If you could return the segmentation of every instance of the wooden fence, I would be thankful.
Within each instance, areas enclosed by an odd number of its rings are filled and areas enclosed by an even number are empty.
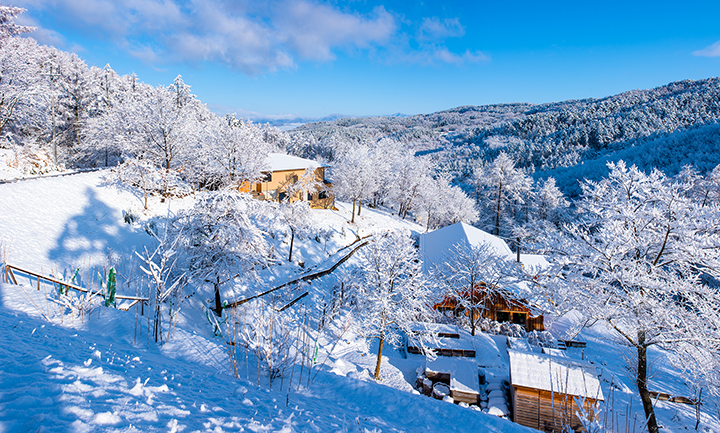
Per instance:
[[[32,276],[38,279],[38,291],[40,288],[40,280],[42,280],[84,293],[89,293],[95,295],[102,295],[102,292],[92,292],[92,291],[68,282],[65,282],[55,278],[46,276],[6,263],[5,266],[5,281],[12,281],[15,285],[19,285],[13,271]],[[126,311],[140,302],[144,304],[148,302],[148,298],[120,295],[115,295],[115,299],[122,300],[128,300],[133,301],[127,306],[122,308],[122,310]]]

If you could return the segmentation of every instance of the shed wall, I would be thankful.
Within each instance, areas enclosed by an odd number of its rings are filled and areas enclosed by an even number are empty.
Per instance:
[[[547,432],[562,432],[564,426],[568,425],[576,432],[584,431],[581,423],[576,414],[578,408],[573,396],[525,387],[512,386],[513,421],[524,426]],[[595,400],[587,398],[584,405],[588,413],[592,414]]]

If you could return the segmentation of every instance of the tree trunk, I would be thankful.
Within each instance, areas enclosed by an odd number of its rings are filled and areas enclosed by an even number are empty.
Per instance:
[[[288,261],[291,262],[292,260],[292,256],[294,241],[294,231],[295,230],[291,229],[291,239],[290,248],[289,257]]]
[[[357,215],[359,216],[361,215],[362,201],[363,200],[359,200],[358,203],[358,210]]]
[[[647,422],[648,433],[659,433],[658,427],[654,412],[654,409],[649,391],[647,387],[647,378],[648,374],[647,367],[647,347],[645,344],[645,335],[644,331],[638,331],[638,343],[637,348],[638,354],[637,377],[637,384],[642,402],[645,415]]]
[[[219,278],[218,276],[216,282],[214,282],[215,304],[215,314],[219,317],[223,316],[222,315],[222,305],[220,295],[220,285]]]
[[[379,339],[379,344],[378,351],[377,360],[374,378],[376,381],[379,380],[381,366],[383,346],[384,344],[384,335],[385,317],[385,313],[383,310],[381,318],[381,329]]]
[[[354,199],[353,201],[353,205],[352,212],[351,223],[354,223],[355,211],[355,203],[356,203]]]
[[[471,332],[471,336],[475,336],[476,331],[475,314],[475,309],[474,307],[470,309]]]
[[[502,192],[502,185],[500,185],[498,189],[497,200],[496,212],[495,231],[494,235],[499,237],[500,216],[501,212]]]

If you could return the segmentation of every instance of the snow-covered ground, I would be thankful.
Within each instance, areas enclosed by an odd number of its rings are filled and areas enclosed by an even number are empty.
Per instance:
[[[102,308],[80,317],[58,306],[53,287],[44,283],[38,291],[36,281],[18,273],[20,285],[0,284],[0,432],[40,431],[444,431],[450,425],[464,431],[525,431],[505,420],[412,393],[405,374],[418,366],[387,348],[381,384],[375,383],[367,373],[374,365],[373,347],[350,332],[337,331],[341,338],[334,341],[320,340],[319,362],[310,376],[297,366],[291,379],[276,380],[271,387],[266,377],[259,377],[253,362],[240,364],[240,378],[236,378],[226,349],[202,313],[193,310],[204,301],[190,301],[171,341],[161,347],[149,342],[143,315]],[[124,257],[152,241],[139,224],[126,224],[123,212],[143,213],[141,197],[104,185],[99,172],[56,178],[42,178],[0,185],[0,236],[10,264],[50,274],[104,263],[109,255]],[[349,224],[349,206],[339,202],[337,211],[316,211],[316,217],[338,231],[327,244],[305,239],[294,246],[306,262],[306,269],[322,263],[337,250],[361,236],[395,227],[419,231],[421,227],[397,219],[388,213],[365,209],[355,224]],[[175,211],[190,204],[182,199],[161,203],[155,198],[146,217]],[[277,282],[303,271],[292,264],[272,271]],[[287,248],[287,242],[279,241],[277,248]],[[341,328],[344,319],[340,317],[334,327]]]
[[[424,358],[385,347],[380,384],[371,379],[378,347],[354,334],[346,314],[339,314],[318,338],[316,362],[311,372],[299,363],[284,377],[270,383],[251,358],[239,360],[237,378],[225,342],[215,334],[203,307],[208,301],[206,293],[186,299],[173,339],[161,346],[152,343],[147,331],[147,316],[138,316],[136,307],[127,312],[102,307],[88,315],[78,316],[59,306],[52,286],[43,284],[38,291],[36,280],[17,274],[20,286],[0,283],[0,432],[43,431],[407,431],[462,431],[517,432],[530,430],[495,416],[422,396],[413,390],[416,369],[424,364]],[[141,196],[103,184],[102,173],[87,173],[64,177],[41,178],[0,185],[0,238],[9,264],[58,276],[77,268],[105,264],[109,256],[126,257],[152,242],[140,223],[126,224],[123,213],[132,212],[143,220],[191,206],[193,198],[162,202],[153,197],[149,212],[143,213]],[[286,281],[310,269],[323,267],[334,253],[361,237],[393,228],[422,232],[422,226],[395,218],[390,211],[364,209],[354,225],[349,223],[351,205],[337,203],[338,210],[317,210],[314,216],[335,233],[327,242],[304,238],[296,242],[295,251],[305,264],[283,263],[262,274],[267,286],[247,288],[254,293]],[[586,350],[570,349],[567,354],[596,363],[604,394],[617,415],[612,431],[643,431],[633,420],[642,410],[620,346],[608,342],[606,330],[594,326],[577,337],[588,343]],[[488,377],[507,378],[506,337],[481,334],[470,338],[477,350],[476,360]],[[657,401],[657,414],[664,431],[693,430],[695,425],[695,407]],[[655,352],[653,389],[685,395],[687,391],[677,373],[663,368],[661,353]],[[305,285],[311,295],[297,306],[311,312],[337,282],[331,275]],[[717,418],[708,406],[701,413],[701,431],[720,431]],[[287,239],[277,239],[273,245],[282,257],[290,246]],[[559,334],[572,325],[572,318],[554,323]]]

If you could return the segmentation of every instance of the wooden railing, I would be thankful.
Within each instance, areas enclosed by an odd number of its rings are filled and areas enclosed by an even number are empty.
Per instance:
[[[328,275],[337,269],[340,265],[346,261],[359,249],[367,244],[371,235],[369,235],[359,239],[358,239],[346,248],[348,248],[357,243],[359,243],[330,268],[305,275],[287,282],[268,290],[253,296],[225,305],[224,308],[234,308],[253,300],[274,292],[285,287],[305,281],[309,281]],[[284,310],[294,304],[309,293],[305,292],[278,311]]]
[[[40,279],[41,280],[56,284],[84,293],[89,293],[93,295],[102,295],[102,292],[92,292],[92,291],[76,285],[51,277],[46,276],[12,265],[6,263],[5,266],[6,281],[12,281],[15,285],[19,285],[13,271],[32,276],[38,279],[38,290],[39,290]],[[128,306],[121,308],[126,311],[130,308],[141,302],[144,303],[148,302],[148,298],[132,296],[119,295],[115,294],[115,299],[122,300],[128,300],[132,301]]]

